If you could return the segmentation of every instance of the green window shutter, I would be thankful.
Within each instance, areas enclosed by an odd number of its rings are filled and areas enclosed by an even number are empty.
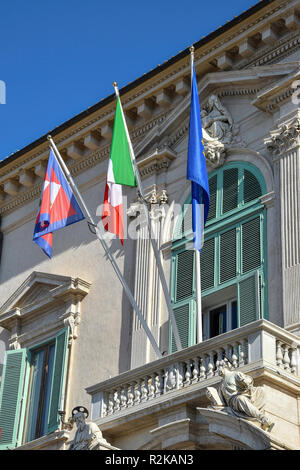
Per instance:
[[[182,223],[182,234],[186,236],[188,234],[192,232],[192,203],[188,204],[185,204],[184,209],[184,215]]]
[[[201,280],[201,289],[203,290],[214,287],[215,281],[214,277],[215,269],[214,270],[215,264],[215,238],[212,238],[205,241],[202,248],[200,256]]]
[[[261,266],[261,227],[260,218],[259,216],[251,220],[242,224],[242,272],[245,273],[249,272],[252,270]]]
[[[195,301],[191,300],[191,301],[183,305],[173,308],[174,315],[177,326],[180,339],[181,340],[182,348],[186,348],[190,346],[195,343]],[[175,352],[177,349],[173,333],[171,335],[172,340],[171,343],[171,353]]]
[[[217,174],[209,179],[210,202],[209,212],[208,214],[207,221],[209,221],[215,218],[216,217],[217,197]]]
[[[20,416],[23,392],[24,378],[26,366],[26,349],[10,350],[6,352],[5,361],[1,384],[0,399],[0,427],[2,430],[0,442],[0,449],[12,448],[17,445],[17,441],[18,425]]]
[[[260,318],[259,286],[259,276],[258,271],[250,276],[246,277],[238,283],[238,304],[239,326],[243,326]]]
[[[261,188],[259,182],[252,172],[245,170],[244,173],[244,196],[243,194],[244,203],[247,203],[261,196],[262,194]]]
[[[58,428],[60,422],[58,412],[60,408],[63,387],[66,355],[68,343],[69,327],[56,335],[55,344],[54,368],[53,372],[50,401],[49,410],[48,426],[47,433],[51,433]]]
[[[176,286],[176,302],[177,302],[191,296],[193,293],[193,272],[194,254],[194,250],[188,250],[178,253],[177,258],[177,263]]]
[[[238,168],[232,168],[224,171],[223,176],[223,214],[228,212],[237,207],[238,203]]]
[[[220,283],[223,283],[236,277],[236,229],[234,228],[225,232],[220,235]]]

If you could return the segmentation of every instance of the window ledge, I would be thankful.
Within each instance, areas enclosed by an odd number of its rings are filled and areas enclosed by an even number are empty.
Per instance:
[[[29,442],[18,447],[13,450],[65,450],[66,443],[69,439],[70,433],[64,430],[62,431],[55,431],[50,434],[44,436]]]

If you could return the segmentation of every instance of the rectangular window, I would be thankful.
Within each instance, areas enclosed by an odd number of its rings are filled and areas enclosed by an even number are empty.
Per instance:
[[[218,306],[213,306],[203,312],[203,339],[205,340],[214,337],[231,330],[237,328],[237,299],[231,299]]]
[[[58,412],[61,407],[61,400],[64,383],[65,368],[68,344],[69,328],[62,330],[45,344],[29,349],[10,350],[6,352],[5,361],[0,390],[0,427],[2,431],[0,443],[0,450],[15,447],[57,430],[59,425],[60,419]]]
[[[49,409],[49,404],[53,371],[54,360],[55,344],[53,343],[31,352],[30,379],[29,392],[27,408],[26,430],[25,439],[25,443],[47,434],[47,430]]]

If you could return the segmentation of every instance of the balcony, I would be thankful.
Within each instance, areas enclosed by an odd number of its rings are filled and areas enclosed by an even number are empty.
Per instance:
[[[135,449],[140,448],[180,448],[184,445],[188,448],[204,448],[199,432],[193,437],[195,427],[206,424],[208,430],[211,419],[216,422],[216,416],[210,416],[211,411],[206,407],[209,403],[206,394],[206,387],[216,386],[219,382],[218,365],[225,355],[230,361],[233,367],[253,376],[255,385],[262,385],[265,391],[266,403],[265,410],[275,423],[271,437],[261,430],[267,443],[264,447],[279,448],[299,448],[299,418],[297,414],[297,399],[300,395],[300,338],[265,320],[259,320],[245,326],[223,334],[148,364],[87,388],[87,393],[91,395],[91,417],[98,425],[111,444],[121,448]],[[256,426],[231,417],[229,428],[239,423],[236,433],[241,433],[240,426]],[[247,444],[231,436],[231,448],[247,448]],[[170,431],[173,438],[166,438]],[[220,445],[215,438],[216,449]],[[157,437],[164,435],[166,440]],[[193,423],[194,431],[190,430]]]

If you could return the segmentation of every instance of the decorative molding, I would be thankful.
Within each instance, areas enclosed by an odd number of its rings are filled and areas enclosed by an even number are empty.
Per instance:
[[[268,209],[274,207],[275,201],[276,196],[274,191],[268,192],[270,193],[265,194],[259,198],[262,204]]]
[[[162,170],[167,170],[169,167],[172,161],[176,159],[176,153],[167,145],[162,146],[164,147],[156,148],[154,152],[147,156],[139,159],[138,164],[140,172],[142,178],[154,173],[158,173]]]
[[[288,124],[281,125],[277,130],[271,131],[270,137],[264,141],[268,151],[273,155],[281,155],[295,148],[300,146],[300,117],[296,117],[293,121]]]
[[[77,336],[77,328],[80,322],[80,306],[82,299],[86,296],[89,291],[91,284],[79,278],[52,275],[44,273],[33,272],[0,308],[0,326],[7,329],[11,332],[9,343],[11,349],[19,349],[22,345],[37,341],[65,326],[70,326],[69,345]],[[23,331],[23,321],[32,325]],[[46,324],[44,318],[45,314],[47,318]]]

